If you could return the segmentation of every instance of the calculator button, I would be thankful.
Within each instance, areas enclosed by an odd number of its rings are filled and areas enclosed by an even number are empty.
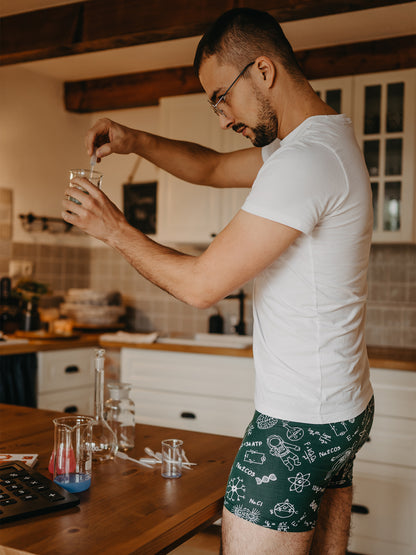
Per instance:
[[[43,495],[51,501],[56,501],[64,499],[65,498],[58,493],[54,491],[50,490],[43,492]]]
[[[20,476],[21,476],[22,473],[21,472],[13,471],[14,472],[10,472],[7,476],[7,478],[15,479],[16,478]]]
[[[26,489],[22,488],[18,488],[20,489],[13,491],[14,495],[19,497],[28,493],[30,493],[30,491]]]
[[[9,498],[10,496],[6,493],[0,493],[0,500]]]
[[[38,496],[34,494],[29,493],[27,494],[22,496],[21,499],[25,501],[33,500],[38,498]]]
[[[8,498],[10,499],[5,499],[0,501],[0,505],[3,506],[9,505],[17,503],[17,500],[16,500],[12,498]]]
[[[35,486],[33,489],[39,492],[42,492],[48,490],[48,487],[42,484],[38,485],[40,486]]]
[[[14,483],[10,485],[5,488],[9,491],[13,491],[19,489],[19,485],[15,483]]]

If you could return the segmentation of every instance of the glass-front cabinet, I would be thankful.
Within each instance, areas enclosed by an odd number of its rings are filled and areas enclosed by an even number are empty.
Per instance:
[[[311,85],[319,97],[336,111],[336,112],[345,114],[350,117],[352,117],[352,89],[353,81],[351,77],[339,77],[341,78],[320,79],[311,81]]]
[[[415,86],[416,70],[404,70],[393,72],[358,76],[354,78],[354,121],[356,134],[362,148],[370,176],[373,198],[374,221],[373,226],[373,242],[411,242],[415,240],[415,148],[416,116],[415,105],[416,93]]]
[[[344,113],[352,118],[356,135],[362,149],[369,172],[373,197],[373,242],[379,243],[408,242],[416,242],[416,184],[416,141],[416,69],[318,80],[311,81],[311,85],[319,96],[339,113]]]

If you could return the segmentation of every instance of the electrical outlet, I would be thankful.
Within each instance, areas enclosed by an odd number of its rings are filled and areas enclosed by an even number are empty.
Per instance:
[[[32,276],[33,270],[33,262],[25,260],[11,260],[9,263],[9,275],[11,279],[28,278]]]

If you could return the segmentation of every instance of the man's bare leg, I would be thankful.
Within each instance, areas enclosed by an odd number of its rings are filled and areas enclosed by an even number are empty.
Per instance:
[[[224,508],[222,522],[222,547],[224,555],[305,555],[309,554],[311,544],[314,531],[300,532],[282,532],[265,528],[235,516]]]
[[[352,499],[352,486],[345,488],[339,488],[327,489],[323,495],[319,510],[317,523],[311,549],[311,555],[345,555],[347,548],[349,535]]]

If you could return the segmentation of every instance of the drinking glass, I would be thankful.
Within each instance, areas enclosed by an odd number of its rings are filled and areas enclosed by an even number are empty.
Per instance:
[[[162,441],[162,462],[161,475],[165,478],[179,478],[182,474],[182,456],[183,448],[182,450],[183,441],[178,439],[167,439]]]

